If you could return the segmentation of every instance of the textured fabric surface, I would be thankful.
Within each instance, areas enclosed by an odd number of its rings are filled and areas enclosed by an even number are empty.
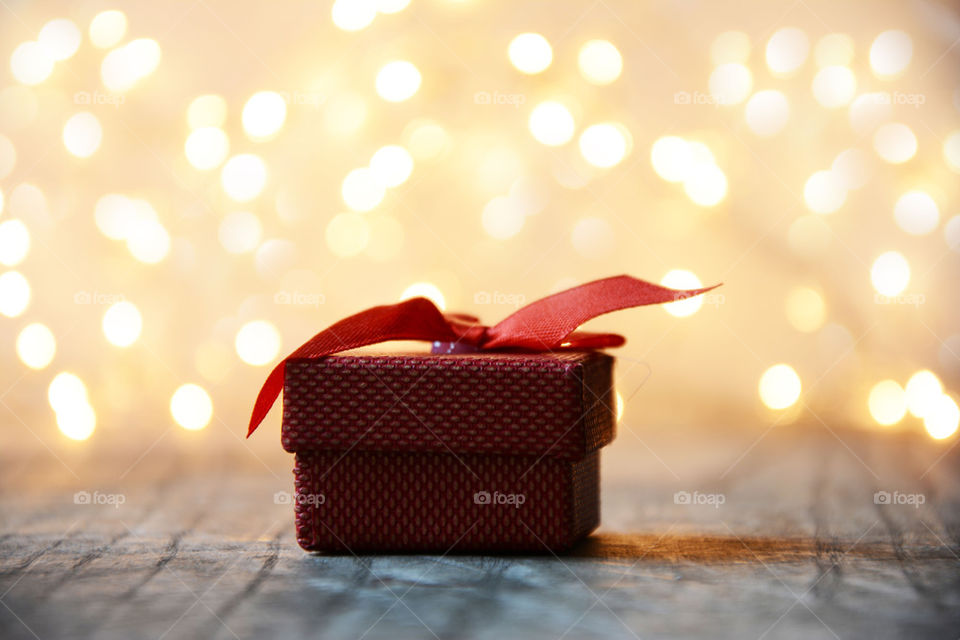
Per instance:
[[[615,433],[612,387],[612,357],[599,352],[519,353],[482,352],[473,354],[441,355],[336,355],[323,358],[290,360],[286,370],[282,440],[285,449],[292,452],[309,450],[414,451],[546,456],[576,459],[611,442]]]
[[[508,551],[545,552],[565,550],[596,527],[599,521],[599,449],[614,438],[613,358],[600,352],[566,352],[555,353],[387,354],[348,354],[290,360],[286,366],[282,439],[284,448],[295,453],[296,519],[298,542],[307,550],[349,551]]]
[[[565,551],[599,524],[599,451],[574,461],[548,457],[369,452],[331,452],[309,451],[296,454],[295,478],[296,492],[295,511],[298,542],[305,550],[350,553],[396,551],[437,553],[483,551],[544,553]]]

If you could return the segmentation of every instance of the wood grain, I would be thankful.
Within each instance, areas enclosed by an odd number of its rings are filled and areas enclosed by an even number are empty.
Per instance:
[[[698,637],[747,638],[960,637],[960,458],[957,450],[907,434],[876,434],[813,423],[759,432],[727,449],[718,441],[710,457],[676,452],[690,443],[667,431],[643,435],[643,448],[621,433],[623,445],[640,459],[649,448],[670,470],[653,460],[633,477],[618,476],[604,485],[604,528],[563,557],[543,556],[327,556],[304,554],[293,541],[291,507],[273,502],[275,491],[290,491],[288,470],[229,455],[213,460],[158,454],[145,457],[128,472],[129,460],[89,459],[68,474],[53,457],[6,461],[0,469],[0,637],[6,638],[503,638],[613,638]],[[721,505],[675,504],[677,491],[724,496]],[[74,504],[75,491],[124,496],[122,504]],[[923,496],[923,504],[876,504],[877,490]]]

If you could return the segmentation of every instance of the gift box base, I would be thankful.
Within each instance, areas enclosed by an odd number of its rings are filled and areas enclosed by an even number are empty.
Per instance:
[[[599,525],[599,450],[575,460],[544,457],[446,453],[302,451],[296,454],[295,470],[297,539],[305,550],[344,553],[379,552],[511,552],[546,553],[565,551]]]

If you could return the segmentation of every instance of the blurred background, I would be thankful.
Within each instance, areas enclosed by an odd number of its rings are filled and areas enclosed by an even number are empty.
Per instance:
[[[0,414],[5,458],[75,460],[110,454],[126,471],[150,456],[249,450],[275,470],[291,464],[278,445],[278,408],[250,441],[242,439],[256,392],[273,364],[322,328],[363,308],[424,294],[446,310],[472,312],[491,325],[524,303],[590,279],[624,273],[680,288],[725,283],[704,298],[602,316],[587,328],[623,333],[629,344],[617,351],[622,422],[604,473],[629,475],[646,433],[704,431],[749,443],[780,426],[867,430],[878,440],[908,431],[948,451],[957,441],[960,381],[960,72],[960,12],[946,0],[718,4],[692,0],[633,2],[501,2],[474,0],[196,1],[126,3],[5,0],[0,12],[0,350]]]

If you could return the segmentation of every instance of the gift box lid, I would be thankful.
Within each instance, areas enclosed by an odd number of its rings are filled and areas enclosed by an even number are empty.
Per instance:
[[[282,445],[289,452],[313,450],[408,451],[544,456],[577,459],[609,443],[614,438],[615,419],[611,356],[596,351],[550,353],[380,354],[350,352],[318,358],[291,358],[286,364],[284,380]]]

